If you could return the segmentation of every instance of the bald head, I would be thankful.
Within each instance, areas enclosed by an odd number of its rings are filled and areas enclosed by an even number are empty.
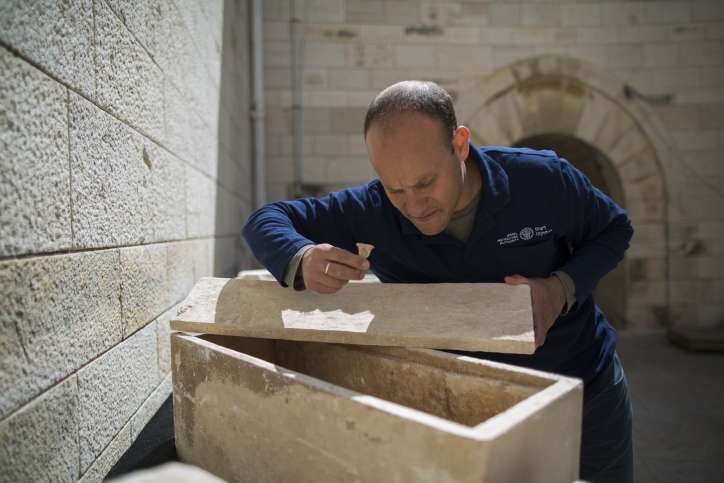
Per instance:
[[[427,81],[402,81],[387,87],[377,95],[368,108],[364,124],[364,132],[365,138],[372,124],[380,123],[385,132],[387,126],[394,125],[394,119],[403,114],[418,113],[426,115],[439,122],[445,142],[451,142],[457,127],[457,122],[451,96],[436,83]]]

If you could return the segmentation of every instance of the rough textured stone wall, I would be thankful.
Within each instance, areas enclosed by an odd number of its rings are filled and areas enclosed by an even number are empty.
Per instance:
[[[329,188],[363,182],[373,176],[360,132],[366,107],[377,91],[396,81],[412,78],[433,79],[455,91],[477,86],[480,105],[506,85],[516,94],[490,107],[498,122],[520,130],[501,137],[497,126],[481,126],[476,140],[516,144],[522,131],[508,119],[515,114],[525,121],[545,108],[550,124],[571,126],[569,134],[601,127],[591,137],[600,140],[614,133],[605,156],[616,158],[635,147],[654,146],[645,160],[622,159],[614,174],[637,188],[636,195],[623,201],[627,209],[636,216],[637,234],[626,267],[627,316],[630,327],[649,328],[665,325],[714,326],[724,325],[724,143],[724,2],[715,0],[647,1],[429,1],[309,0],[301,13],[303,38],[303,173],[305,182],[323,184]],[[291,105],[290,0],[265,1],[265,18],[269,193],[272,198],[284,198],[293,175]],[[552,57],[575,60],[592,68],[558,69],[577,85],[562,83],[558,93],[529,96],[541,102],[517,104],[531,87],[554,90],[550,83],[520,85],[522,70],[509,67],[526,59]],[[565,90],[577,89],[598,105],[581,111],[594,117],[557,119],[571,111]],[[655,126],[661,136],[656,139],[648,135],[612,144],[630,131],[639,130],[644,123]],[[457,109],[466,107],[458,96]],[[614,114],[605,119],[609,104]]]
[[[199,276],[234,274],[245,263],[238,234],[251,205],[250,146],[248,120],[248,18],[245,1],[152,0],[140,2],[125,0],[0,1],[0,467],[3,481],[100,481],[170,393],[169,318]]]

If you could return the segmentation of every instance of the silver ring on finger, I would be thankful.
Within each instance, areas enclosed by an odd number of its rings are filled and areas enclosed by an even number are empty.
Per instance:
[[[327,262],[327,263],[324,270],[324,274],[327,275],[328,273],[328,271],[330,267],[330,262]]]

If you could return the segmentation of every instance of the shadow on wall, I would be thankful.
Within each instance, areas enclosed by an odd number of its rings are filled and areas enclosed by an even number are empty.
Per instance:
[[[222,45],[216,45],[221,51],[217,141],[218,184],[215,203],[215,222],[217,236],[213,240],[213,276],[233,277],[241,269],[247,266],[247,254],[240,237],[241,228],[252,207],[251,131],[249,119],[250,101],[249,17],[248,2],[244,1],[226,0],[224,3]]]

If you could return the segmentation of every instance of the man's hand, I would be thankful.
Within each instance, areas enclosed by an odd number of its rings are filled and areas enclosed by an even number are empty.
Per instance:
[[[547,278],[527,278],[517,274],[503,278],[505,283],[511,285],[520,285],[525,284],[530,286],[531,291],[535,341],[536,348],[542,346],[545,341],[546,335],[562,311],[566,300],[564,288],[559,278],[554,275]]]
[[[347,251],[328,244],[319,244],[307,250],[303,255],[301,265],[303,279],[306,287],[316,293],[329,294],[337,292],[351,280],[362,280],[365,271],[369,269],[369,262],[364,258]]]

